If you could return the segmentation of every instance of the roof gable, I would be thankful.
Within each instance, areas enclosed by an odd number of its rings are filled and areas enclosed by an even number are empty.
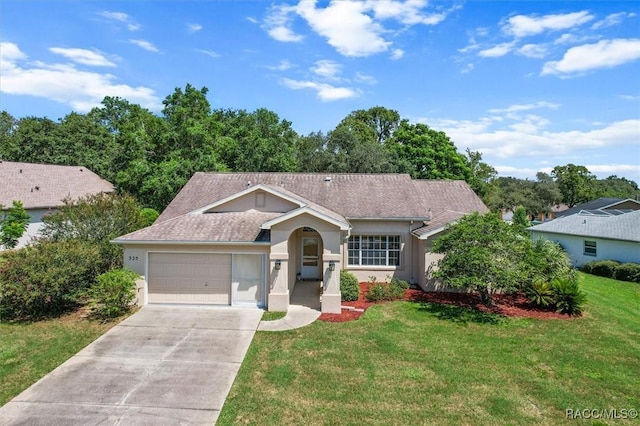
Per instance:
[[[300,207],[304,205],[304,201],[265,185],[260,184],[248,187],[244,190],[224,198],[201,208],[193,211],[193,213],[238,212],[254,209],[258,211],[284,213]]]
[[[627,209],[640,209],[640,202],[632,199],[616,198],[599,198],[585,203],[580,204],[556,214],[556,217],[564,217],[579,213],[584,210],[613,209],[618,209],[622,208]]]
[[[40,164],[0,161],[0,204],[6,207],[11,205],[14,200],[21,201],[25,209],[52,208],[63,206],[65,198],[77,199],[85,196],[105,192],[112,192],[114,189],[112,184],[101,178],[90,170],[81,166],[68,166]]]

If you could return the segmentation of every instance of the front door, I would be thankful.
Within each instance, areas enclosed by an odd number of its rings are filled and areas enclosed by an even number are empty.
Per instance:
[[[319,279],[320,275],[319,242],[319,238],[314,238],[304,237],[302,240],[302,256],[301,279]]]

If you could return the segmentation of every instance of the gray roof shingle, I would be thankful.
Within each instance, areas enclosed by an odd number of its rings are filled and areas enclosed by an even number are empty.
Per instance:
[[[244,212],[186,214],[161,222],[157,222],[153,225],[117,238],[114,242],[127,243],[143,241],[184,242],[260,242],[264,233],[261,229],[262,223],[282,215],[279,213],[261,212],[254,210]]]
[[[602,238],[609,239],[627,241],[640,242],[640,210],[637,210],[618,215],[608,214],[597,215],[585,212],[559,218],[528,228],[528,230],[538,232]]]
[[[15,200],[21,201],[25,209],[54,208],[64,205],[62,200],[68,197],[74,199],[93,194],[104,192],[110,192],[114,191],[114,186],[85,167],[79,166],[67,166],[14,162],[0,161],[0,204],[7,208]]]
[[[484,212],[488,209],[464,181],[441,181],[413,180],[407,174],[331,174],[275,173],[196,173],[174,199],[152,226],[118,238],[114,242],[153,241],[250,242],[259,239],[260,225],[285,213],[267,213],[256,211],[220,213],[191,213],[259,184],[294,199],[314,210],[339,222],[348,224],[348,219],[394,219],[431,220],[425,232],[442,228],[446,224],[474,211]]]

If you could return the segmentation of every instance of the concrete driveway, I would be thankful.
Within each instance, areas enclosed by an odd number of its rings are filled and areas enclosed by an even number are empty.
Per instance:
[[[263,311],[255,308],[219,308],[146,306],[102,336],[0,409],[0,425],[117,425],[143,425],[214,424],[217,418],[260,321]]]

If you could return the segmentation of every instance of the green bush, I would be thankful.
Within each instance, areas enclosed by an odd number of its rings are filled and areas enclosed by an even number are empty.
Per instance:
[[[150,208],[143,208],[140,210],[140,214],[143,219],[143,226],[149,226],[154,223],[155,220],[159,217],[159,213],[157,210]]]
[[[609,278],[613,278],[615,273],[616,268],[620,265],[620,262],[615,261],[611,260],[605,260],[601,261],[593,261],[586,264],[581,267],[581,271],[595,275]]]
[[[346,270],[340,270],[340,281],[341,301],[353,301],[358,300],[360,293],[360,288],[359,283],[356,277],[351,273]]]
[[[406,281],[394,278],[390,283],[375,283],[371,285],[365,295],[366,299],[371,302],[386,301],[398,300],[404,297],[405,290],[409,288],[409,285]]]
[[[98,247],[77,241],[64,241],[58,242],[42,241],[37,244],[2,255],[5,261],[0,263],[0,318],[5,319],[21,319],[40,318],[58,314],[75,308],[84,301],[86,290],[93,284],[98,273],[97,266],[100,261],[100,252]]]
[[[364,297],[370,302],[376,302],[386,300],[388,300],[388,293],[387,289],[389,284],[381,283],[373,283],[368,289]]]
[[[91,309],[94,316],[104,319],[115,318],[127,313],[130,309],[136,297],[136,286],[135,282],[138,277],[137,273],[128,269],[117,269],[98,275],[96,284],[88,291],[92,299],[92,304]]]
[[[567,279],[558,279],[553,281],[551,286],[553,291],[556,309],[557,311],[568,315],[577,316],[581,315],[585,301],[586,303],[586,295],[579,288],[577,280]]]
[[[640,264],[636,263],[624,263],[617,266],[615,270],[613,278],[618,280],[631,282],[640,283]]]
[[[554,291],[549,283],[545,281],[536,281],[526,289],[527,296],[531,302],[535,306],[542,307],[546,307],[554,305],[555,303]]]

